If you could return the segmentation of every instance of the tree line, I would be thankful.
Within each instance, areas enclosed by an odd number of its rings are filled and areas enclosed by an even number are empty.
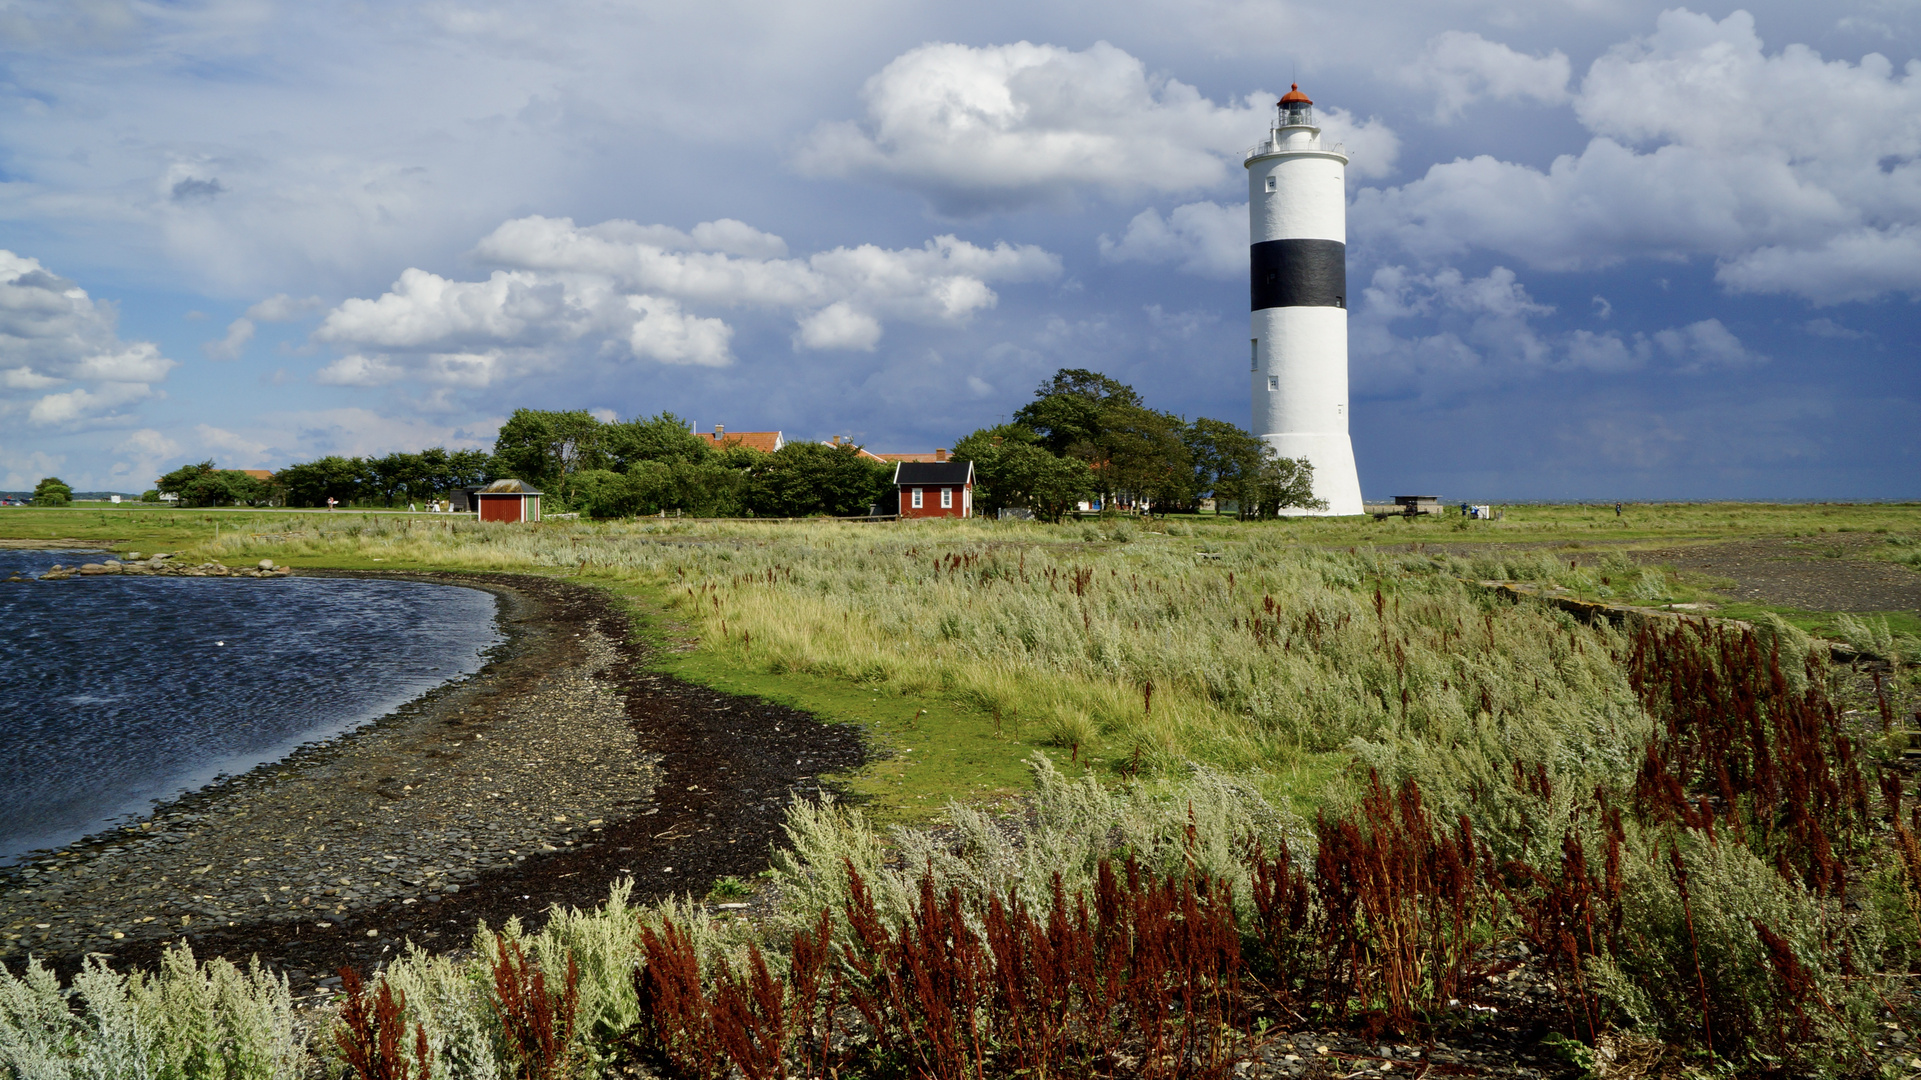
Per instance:
[[[1207,497],[1215,500],[1216,509],[1231,502],[1242,517],[1272,517],[1289,508],[1322,509],[1327,505],[1312,494],[1312,465],[1305,459],[1281,458],[1261,439],[1229,422],[1205,418],[1193,420],[1149,408],[1134,388],[1095,371],[1062,368],[1005,424],[979,430],[956,443],[954,457],[974,461],[977,477],[976,505],[989,514],[1006,507],[1027,508],[1053,521],[1096,496],[1104,507],[1149,508],[1156,512],[1194,512]]]
[[[699,517],[853,515],[893,508],[893,464],[874,460],[851,445],[793,442],[770,454],[735,444],[716,446],[672,413],[605,422],[585,411],[517,410],[500,428],[492,452],[436,448],[375,458],[329,456],[284,468],[266,481],[204,462],[168,473],[149,497],[172,493],[185,505],[352,505],[422,503],[502,477],[522,480],[547,494],[549,512],[572,510],[600,519],[676,512]],[[1270,517],[1288,508],[1321,508],[1312,495],[1312,470],[1307,461],[1279,458],[1260,439],[1231,423],[1202,417],[1193,421],[1148,407],[1134,388],[1095,371],[1062,368],[1006,423],[976,431],[954,443],[953,458],[975,463],[977,510],[991,515],[1004,508],[1023,508],[1055,521],[1095,498],[1105,508],[1192,512],[1207,498],[1234,505],[1243,517]]]

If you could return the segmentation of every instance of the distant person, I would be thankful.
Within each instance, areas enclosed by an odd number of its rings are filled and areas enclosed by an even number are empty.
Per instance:
[[[330,496],[326,499],[327,508],[330,512],[334,510],[337,504],[337,500],[334,497]]]
[[[1623,507],[1622,503],[1618,502],[1613,506],[1618,520],[1623,514]]]

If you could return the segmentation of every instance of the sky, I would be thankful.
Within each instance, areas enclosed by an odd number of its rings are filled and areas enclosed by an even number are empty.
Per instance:
[[[0,0],[0,490],[58,475],[80,490],[144,491],[161,471],[203,459],[238,469],[436,446],[485,448],[513,408],[588,409],[609,420],[670,411],[696,424],[924,451],[1009,417],[1056,368],[1092,368],[1134,385],[1155,408],[1249,424],[1245,148],[1264,138],[1276,96],[1298,81],[1331,139],[1348,146],[1351,429],[1366,498],[1419,492],[1457,501],[1921,498],[1921,7],[1910,0],[1671,7],[1634,0],[1352,0],[1338,5],[1250,0],[977,3],[553,0],[283,3],[278,0]]]

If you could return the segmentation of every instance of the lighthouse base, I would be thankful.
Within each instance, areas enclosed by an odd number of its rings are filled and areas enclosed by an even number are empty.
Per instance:
[[[1336,516],[1363,514],[1364,510],[1351,440],[1348,434],[1304,434],[1268,434],[1261,436],[1262,441],[1273,447],[1279,457],[1308,460],[1313,466],[1313,488],[1315,496],[1328,504],[1324,510],[1288,509],[1281,512],[1286,515]]]

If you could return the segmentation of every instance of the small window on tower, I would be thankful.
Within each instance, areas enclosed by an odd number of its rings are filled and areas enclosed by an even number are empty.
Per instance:
[[[1268,391],[1278,391],[1279,387],[1279,381],[1278,376],[1268,376]]]
[[[1259,344],[1258,339],[1251,339],[1251,347],[1250,370],[1258,370],[1258,358],[1259,354],[1258,349]]]
[[[1270,193],[1278,190],[1278,177],[1271,174],[1266,179],[1266,190]]]

